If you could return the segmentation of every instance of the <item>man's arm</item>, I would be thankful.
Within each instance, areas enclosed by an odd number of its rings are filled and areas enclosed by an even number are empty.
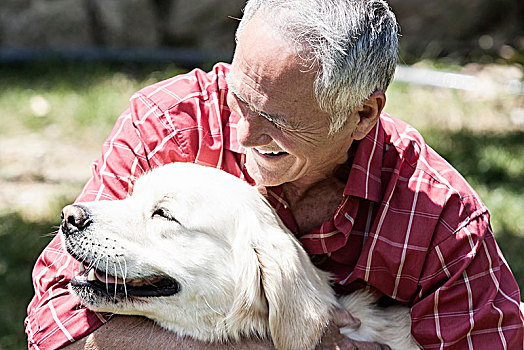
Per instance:
[[[99,328],[89,335],[65,347],[68,350],[86,350],[119,349],[134,350],[151,349],[166,350],[170,349],[185,350],[196,350],[205,349],[224,350],[229,349],[242,350],[246,349],[257,350],[268,350],[275,349],[270,339],[245,338],[233,343],[206,343],[185,337],[179,337],[173,333],[162,328],[146,318],[131,316],[115,316],[107,323]],[[338,330],[338,326],[357,325],[358,321],[354,319],[348,319],[344,313],[339,313],[334,321],[328,328],[316,350],[349,350],[354,349],[371,350],[390,349],[380,344],[355,341],[349,339],[341,335]]]
[[[155,349],[161,350],[174,349],[186,350],[213,349],[217,350],[236,349],[238,350],[249,349],[261,350],[266,349],[274,349],[271,340],[253,339],[244,339],[240,342],[236,343],[215,343],[213,344],[205,343],[189,338],[179,337],[173,333],[162,328],[146,318],[130,316],[116,316],[107,323],[89,335],[63,348],[73,350],[125,349],[130,350]]]
[[[524,318],[519,308],[520,300],[519,288],[496,243],[489,225],[489,215],[486,211],[468,221],[445,240],[436,243],[428,253],[428,262],[419,281],[421,290],[412,308],[412,334],[421,345],[433,348],[452,349],[460,348],[487,349],[522,349],[524,337]]]

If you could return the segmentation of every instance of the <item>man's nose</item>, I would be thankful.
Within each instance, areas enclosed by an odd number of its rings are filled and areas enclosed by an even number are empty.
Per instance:
[[[270,122],[256,112],[251,111],[247,111],[240,119],[237,126],[237,135],[239,143],[244,147],[249,148],[265,145],[271,143],[272,139],[269,133]]]

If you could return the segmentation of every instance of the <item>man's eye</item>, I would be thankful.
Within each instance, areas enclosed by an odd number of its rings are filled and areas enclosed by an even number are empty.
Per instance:
[[[285,129],[284,125],[281,124],[277,122],[273,121],[272,123],[278,130],[282,130]]]

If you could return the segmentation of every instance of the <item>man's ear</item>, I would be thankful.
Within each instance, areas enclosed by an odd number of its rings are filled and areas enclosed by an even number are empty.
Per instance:
[[[371,96],[366,99],[363,103],[356,111],[358,120],[356,128],[353,132],[352,137],[356,140],[360,140],[364,138],[371,130],[375,126],[384,107],[386,102],[386,97],[383,91],[375,91]]]

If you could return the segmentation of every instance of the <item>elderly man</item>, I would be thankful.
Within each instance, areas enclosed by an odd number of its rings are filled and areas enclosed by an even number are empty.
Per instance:
[[[197,70],[145,88],[131,97],[129,109],[119,118],[104,147],[103,156],[93,165],[93,176],[79,197],[79,201],[118,199],[125,197],[135,178],[152,167],[171,162],[193,162],[220,168],[266,189],[268,198],[285,224],[296,234],[316,265],[332,273],[338,293],[346,293],[366,286],[388,300],[411,306],[412,334],[422,347],[446,349],[523,349],[523,317],[519,310],[519,288],[492,235],[487,209],[463,178],[430,148],[412,127],[383,113],[385,92],[394,72],[397,52],[397,23],[387,4],[381,0],[250,0],[237,32],[238,45],[231,65],[217,64],[209,74]],[[228,348],[231,344],[211,345],[177,337],[142,318],[101,315],[79,307],[77,299],[68,294],[66,286],[77,266],[62,250],[57,236],[39,258],[34,273],[35,296],[30,305],[26,325],[30,348],[53,349],[69,344],[69,348],[183,349]],[[378,345],[356,342],[340,337],[337,326],[355,323],[347,314],[334,317],[321,340],[319,348],[372,349]],[[245,339],[234,348],[271,348],[270,340]]]

